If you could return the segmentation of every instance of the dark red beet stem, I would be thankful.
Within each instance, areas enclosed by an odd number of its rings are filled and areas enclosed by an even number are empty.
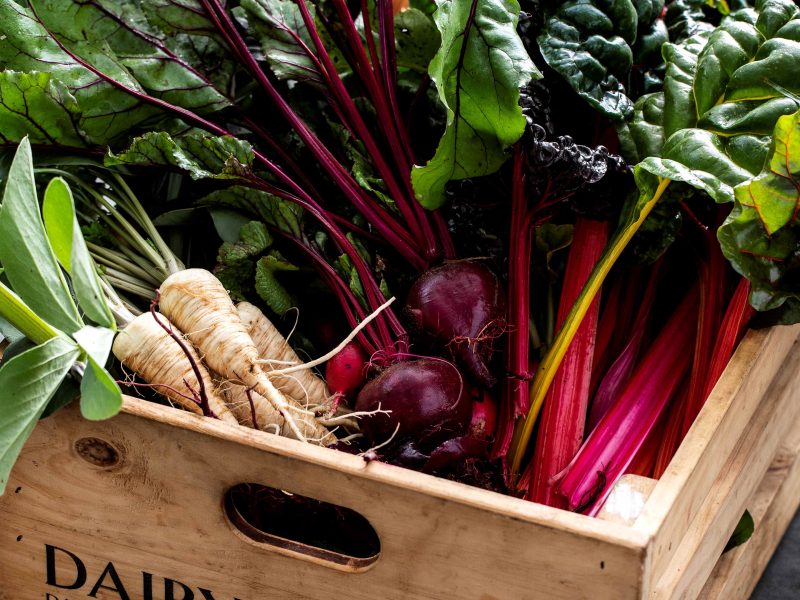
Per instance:
[[[525,158],[522,149],[519,145],[515,150],[513,170],[513,181],[509,249],[508,312],[507,356],[507,372],[503,385],[495,442],[492,448],[493,458],[506,456],[511,443],[516,418],[526,413],[529,405],[529,362],[530,274],[533,238],[532,222],[533,214],[528,210],[524,170]]]

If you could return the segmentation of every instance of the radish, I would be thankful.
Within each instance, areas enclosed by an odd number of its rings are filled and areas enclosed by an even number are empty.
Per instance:
[[[497,422],[498,411],[496,402],[486,390],[479,392],[477,398],[474,397],[472,403],[472,414],[469,429],[469,436],[479,439],[486,440],[491,438],[494,433]]]
[[[361,346],[355,341],[351,341],[344,349],[333,357],[326,365],[326,377],[328,389],[335,397],[348,399],[364,385],[366,378],[367,358]]]
[[[325,445],[335,442],[335,437],[315,420],[313,413],[304,409],[296,402],[285,397],[271,382],[261,366],[263,362],[233,303],[219,280],[211,273],[202,269],[187,269],[170,275],[160,286],[160,308],[169,319],[184,331],[189,339],[199,351],[203,353],[206,364],[213,370],[229,380],[241,383],[255,392],[252,396],[257,413],[266,414],[268,410],[262,404],[267,403],[282,416],[292,436],[300,440],[317,442]],[[315,430],[316,434],[312,439],[303,433],[305,429]]]
[[[382,372],[379,376],[367,383],[358,395],[355,407],[357,412],[383,411],[361,421],[362,430],[370,443],[382,443],[394,437],[397,442],[412,440],[420,451],[430,450],[448,439],[464,434],[469,426],[471,415],[471,406],[461,376],[456,367],[444,360],[422,359],[395,363]]]
[[[406,306],[407,313],[416,328],[432,337],[438,342],[446,345],[455,357],[481,385],[492,387],[497,381],[488,368],[494,349],[492,342],[502,334],[505,327],[505,296],[497,276],[485,266],[473,260],[448,261],[441,266],[426,272],[415,282],[409,293]]]

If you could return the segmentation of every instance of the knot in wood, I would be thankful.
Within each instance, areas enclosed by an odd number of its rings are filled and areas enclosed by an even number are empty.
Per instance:
[[[74,446],[76,451],[81,458],[87,462],[96,466],[108,468],[117,464],[120,459],[120,455],[117,449],[109,443],[102,439],[90,437],[86,437],[76,441]]]

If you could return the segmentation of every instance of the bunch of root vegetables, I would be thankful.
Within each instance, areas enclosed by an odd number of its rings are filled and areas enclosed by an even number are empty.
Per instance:
[[[668,465],[757,312],[764,325],[798,320],[797,294],[789,288],[797,261],[797,189],[774,193],[768,166],[790,181],[799,169],[789,134],[800,129],[800,101],[780,76],[760,97],[734,89],[771,49],[768,39],[789,39],[800,23],[800,10],[790,0],[726,3],[687,0],[566,3],[512,0],[331,2],[193,0],[164,11],[157,0],[142,0],[123,10],[116,4],[30,1],[0,14],[43,43],[29,51],[75,101],[75,131],[42,134],[21,124],[39,154],[36,175],[63,177],[74,189],[79,224],[119,330],[113,342],[117,383],[128,393],[156,394],[198,415],[380,460],[574,511],[596,515],[618,477],[630,472],[658,478]],[[71,6],[95,23],[98,31],[125,31],[109,42],[84,29],[79,34],[118,58],[119,70],[78,47],[63,14]],[[124,107],[125,120],[105,122],[86,90],[101,90],[109,103]],[[26,48],[25,38],[13,30],[0,46],[6,69],[27,69],[2,53],[6,43]],[[746,36],[747,57],[725,45],[731,36]],[[739,116],[752,130],[716,114],[730,104]],[[156,82],[144,57],[168,66]]]

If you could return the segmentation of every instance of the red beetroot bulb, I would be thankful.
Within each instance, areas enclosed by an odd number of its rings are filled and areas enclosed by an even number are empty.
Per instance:
[[[456,367],[446,361],[423,359],[395,363],[365,385],[358,396],[355,407],[355,411],[375,411],[379,409],[391,411],[389,415],[381,413],[366,417],[361,420],[362,430],[371,444],[380,444],[391,438],[399,424],[395,442],[412,439],[420,449],[432,448],[446,440],[462,435],[467,431],[471,420],[472,407],[461,377]]]
[[[473,260],[449,261],[441,266],[425,272],[412,286],[407,300],[406,311],[415,328],[433,338],[439,343],[448,347],[458,362],[463,365],[476,381],[487,388],[497,383],[488,366],[494,350],[494,342],[503,332],[505,325],[505,296],[498,277],[484,265]]]

